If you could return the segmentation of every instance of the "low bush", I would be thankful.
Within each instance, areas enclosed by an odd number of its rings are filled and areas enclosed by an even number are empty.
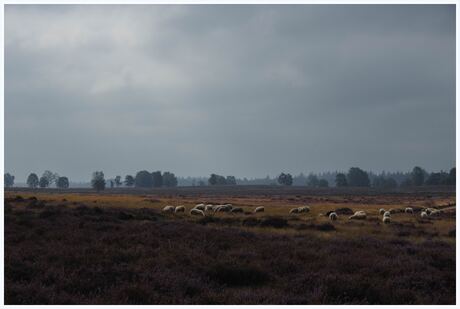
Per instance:
[[[210,266],[208,273],[210,278],[217,281],[222,284],[230,286],[250,286],[259,285],[267,282],[269,277],[268,274],[258,267],[252,265],[246,264],[242,264],[237,261],[233,261],[226,263],[222,263],[215,265]]]
[[[260,226],[265,227],[283,228],[288,226],[289,225],[287,220],[282,218],[274,217],[270,217],[262,220],[261,219]]]

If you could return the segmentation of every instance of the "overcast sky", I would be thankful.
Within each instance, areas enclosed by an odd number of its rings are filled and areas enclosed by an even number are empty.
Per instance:
[[[455,163],[455,5],[370,5],[366,6],[314,5],[215,5],[57,6],[5,5],[5,171],[13,173],[18,181],[24,181],[30,172],[42,173],[46,168],[75,180],[89,181],[92,171],[103,170],[107,176],[133,174],[139,170],[170,170],[180,176],[204,176],[215,173],[240,177],[274,176],[283,171],[295,174],[331,170],[347,170],[351,165],[374,171],[407,171],[417,164],[429,170],[450,169]]]

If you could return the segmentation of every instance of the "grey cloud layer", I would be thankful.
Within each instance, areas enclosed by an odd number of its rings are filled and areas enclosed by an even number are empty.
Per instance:
[[[143,168],[169,170],[181,175],[206,175],[212,172],[242,176],[274,175],[281,171],[300,172],[343,169],[356,165],[373,170],[407,170],[417,163],[429,169],[447,169],[454,165],[455,155],[455,5],[377,6],[302,5],[230,6],[6,6],[5,12],[5,168],[23,179],[32,171],[51,169],[75,179],[86,180],[92,171],[102,169],[109,175],[130,173]]]

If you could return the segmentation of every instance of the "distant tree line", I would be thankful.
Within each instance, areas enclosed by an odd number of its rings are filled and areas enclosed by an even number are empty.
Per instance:
[[[369,187],[390,189],[400,187],[424,186],[451,185],[456,185],[456,168],[452,168],[448,173],[443,171],[439,172],[433,172],[429,174],[421,167],[415,166],[411,172],[407,173],[382,173],[379,175],[367,172],[357,167],[353,167],[349,169],[348,173],[335,173],[334,182],[336,187]],[[296,177],[301,176],[304,180],[304,185],[311,187],[329,187],[329,181],[319,176],[312,173],[306,177],[302,174]],[[281,173],[278,177],[277,182],[281,185],[285,185],[289,186],[293,184],[296,178],[289,174]],[[267,176],[267,181],[269,180]]]
[[[61,176],[48,170],[46,170],[40,178],[36,173],[31,173],[27,178],[26,184],[30,188],[34,189],[38,187],[42,188],[46,188],[50,187],[54,185],[57,188],[64,189],[69,187],[69,180],[66,176]]]
[[[201,177],[176,177],[174,173],[157,171],[151,172],[144,170],[137,172],[135,176],[126,175],[123,181],[120,175],[106,180],[103,172],[94,172],[91,181],[91,186],[97,190],[104,190],[108,185],[112,188],[121,186],[145,188],[172,187],[180,186],[231,185],[272,185],[295,186],[306,186],[314,188],[328,187],[332,185],[339,187],[369,187],[390,189],[400,187],[433,186],[443,185],[452,186],[456,184],[456,167],[452,168],[449,172],[442,171],[429,173],[417,165],[409,173],[397,172],[393,173],[385,172],[378,174],[367,172],[358,167],[352,167],[346,173],[340,172],[310,173],[307,177],[302,173],[296,176],[284,172],[274,179],[270,177],[250,179],[245,178],[239,179],[234,176],[224,176],[212,173],[209,178]],[[70,186],[69,179],[47,170],[40,177],[35,173],[31,173],[27,178],[27,186],[31,188],[47,188],[53,186],[64,189]],[[12,187],[15,183],[15,176],[9,173],[4,173],[4,187]]]
[[[168,187],[176,187],[178,183],[177,177],[173,173],[169,172],[165,172],[161,173],[161,171],[150,172],[143,170],[136,173],[135,178],[131,175],[126,175],[123,183],[121,180],[121,176],[117,176],[113,179],[109,179],[108,182],[111,188],[115,187],[119,187],[123,185],[127,187],[149,188]],[[98,171],[93,173],[91,182],[91,186],[98,191],[104,190],[106,185],[106,181],[104,177],[104,173],[102,171]]]
[[[211,185],[236,185],[236,178],[233,176],[226,176],[226,177],[219,175],[215,174],[211,174],[208,180],[208,184]]]

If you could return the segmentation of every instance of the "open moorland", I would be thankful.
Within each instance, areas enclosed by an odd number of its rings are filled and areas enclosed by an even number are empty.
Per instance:
[[[179,188],[168,190],[106,190],[101,193],[85,189],[73,190],[35,190],[17,189],[5,191],[5,304],[455,304],[455,220],[456,216],[455,191],[447,188],[395,191],[347,190],[261,187]],[[206,211],[203,215],[192,216],[189,211],[199,203],[216,205],[229,204],[242,210],[238,213]],[[166,213],[162,210],[166,205],[185,206],[184,213]],[[382,223],[381,208],[392,211],[390,223]],[[367,218],[359,220],[348,219],[355,211],[364,211]],[[311,209],[307,212],[291,214],[289,210],[307,205]],[[422,219],[421,212],[428,208],[438,212]],[[337,220],[331,221],[328,214],[333,211],[338,214]],[[254,208],[264,206],[264,212],[254,213]],[[413,208],[413,213],[405,213],[407,207]]]

